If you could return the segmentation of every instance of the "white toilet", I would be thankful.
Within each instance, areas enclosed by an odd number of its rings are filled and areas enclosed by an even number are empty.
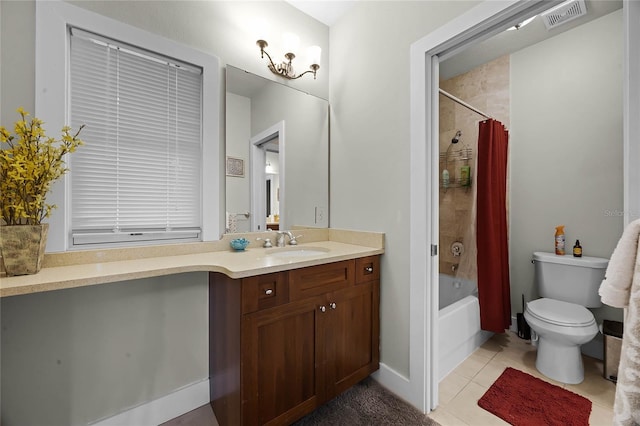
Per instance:
[[[552,253],[534,252],[532,261],[535,266],[535,281],[539,294],[542,298],[527,303],[524,316],[534,333],[532,339],[538,338],[537,349],[536,368],[544,375],[559,382],[576,385],[584,380],[584,369],[581,356],[580,346],[592,340],[599,331],[594,316],[587,308],[596,308],[602,305],[598,292],[599,287],[604,277],[608,259],[592,257],[574,257],[570,255],[557,255]]]

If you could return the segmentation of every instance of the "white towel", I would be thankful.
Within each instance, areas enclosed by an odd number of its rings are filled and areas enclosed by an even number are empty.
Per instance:
[[[638,246],[640,234],[640,220],[636,220],[626,227],[610,259],[604,279],[599,290],[602,302],[613,307],[628,308],[625,319],[618,376],[614,406],[613,426],[631,426],[640,424],[640,267],[638,253]]]
[[[634,272],[638,255],[638,242],[640,235],[640,219],[629,224],[625,229],[609,261],[605,276],[599,290],[599,294],[603,303],[614,307],[623,308],[629,305],[630,292],[634,277]]]

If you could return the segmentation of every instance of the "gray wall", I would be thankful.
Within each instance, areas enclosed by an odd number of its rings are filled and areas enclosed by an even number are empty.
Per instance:
[[[411,44],[478,3],[462,1],[365,1],[356,3],[352,10],[331,28],[331,86],[330,101],[332,110],[331,123],[331,227],[385,232],[385,254],[381,260],[381,361],[405,377],[409,374],[409,165],[409,49]]]
[[[2,425],[74,425],[85,424],[118,411],[156,399],[184,386],[205,379],[208,375],[208,296],[205,273],[188,273],[157,278],[3,298],[1,306],[2,336]]]
[[[606,212],[623,212],[622,152],[622,10],[610,14],[511,55],[510,205],[510,250],[512,313],[521,312],[521,294],[528,300],[537,297],[534,287],[531,254],[535,251],[553,252],[555,225],[565,225],[566,241],[569,253],[576,239],[580,239],[584,255],[609,258],[623,230],[623,218]],[[595,310],[596,318],[622,320],[622,310],[605,307]]]
[[[327,99],[329,91],[329,29],[324,25],[282,1],[248,2],[240,1],[77,1],[71,3],[100,14],[183,43],[218,57],[222,68],[228,63],[272,80],[279,80],[266,68],[266,58],[261,60],[252,27],[259,18],[270,24],[273,40],[268,40],[275,50],[280,43],[281,32],[290,31],[300,35],[301,46],[318,45],[323,49],[321,67],[316,80],[305,78],[284,83]],[[28,111],[34,112],[35,97],[34,90],[35,68],[35,1],[2,1],[2,52],[2,97],[0,101],[3,113],[2,126],[13,123],[15,109],[21,105]],[[224,111],[224,98],[221,98],[221,111]],[[224,90],[224,78],[220,87]]]
[[[1,351],[2,423],[6,425],[75,425],[116,414],[131,407],[160,397],[208,376],[207,349],[207,275],[203,273],[191,274],[1,299],[2,321]],[[304,78],[286,84],[327,99],[329,85],[329,31],[327,27],[284,2],[134,1],[75,2],[79,6],[191,46],[217,56],[222,67],[228,63],[270,79],[280,81],[267,69],[265,60],[261,59],[251,28],[256,19],[263,18],[272,25],[274,46],[279,45],[280,31],[291,31],[300,35],[302,47],[318,43],[323,49],[323,57],[317,79]],[[20,106],[35,115],[35,3],[31,1],[1,1],[0,55],[1,125],[12,128],[17,115],[14,110]],[[224,175],[224,96],[220,97],[221,171]],[[225,179],[221,179],[220,193],[224,194]],[[221,217],[224,218],[224,198],[221,198]],[[224,79],[220,78],[220,93],[224,93]]]
[[[250,211],[250,164],[249,160],[250,156],[249,138],[251,137],[251,130],[250,126],[251,118],[251,103],[249,98],[226,92],[226,155],[241,158],[245,160],[245,177],[226,177],[226,210],[231,214],[235,214]],[[247,227],[249,222],[247,219]]]
[[[2,94],[0,98],[0,124],[8,129],[13,129],[13,122],[19,118],[16,110],[19,106],[23,106],[25,110],[33,113],[35,101],[35,2],[28,1],[20,2],[11,2],[1,1],[0,30],[0,90]]]

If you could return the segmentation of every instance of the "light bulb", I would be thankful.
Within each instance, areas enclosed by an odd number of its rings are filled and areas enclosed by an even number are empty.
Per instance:
[[[311,64],[318,65],[320,64],[321,56],[321,48],[318,46],[311,46],[307,49],[308,61]]]
[[[283,47],[285,53],[291,53],[295,54],[298,49],[300,42],[300,40],[298,36],[292,33],[283,33]]]
[[[256,19],[254,23],[251,28],[252,28],[252,32],[254,36],[255,40],[261,40],[268,41],[268,26],[267,22],[263,19]]]

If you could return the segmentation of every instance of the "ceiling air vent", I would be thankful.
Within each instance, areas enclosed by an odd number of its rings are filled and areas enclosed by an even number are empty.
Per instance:
[[[547,29],[550,30],[586,14],[587,12],[584,0],[570,0],[541,14],[541,16]]]

